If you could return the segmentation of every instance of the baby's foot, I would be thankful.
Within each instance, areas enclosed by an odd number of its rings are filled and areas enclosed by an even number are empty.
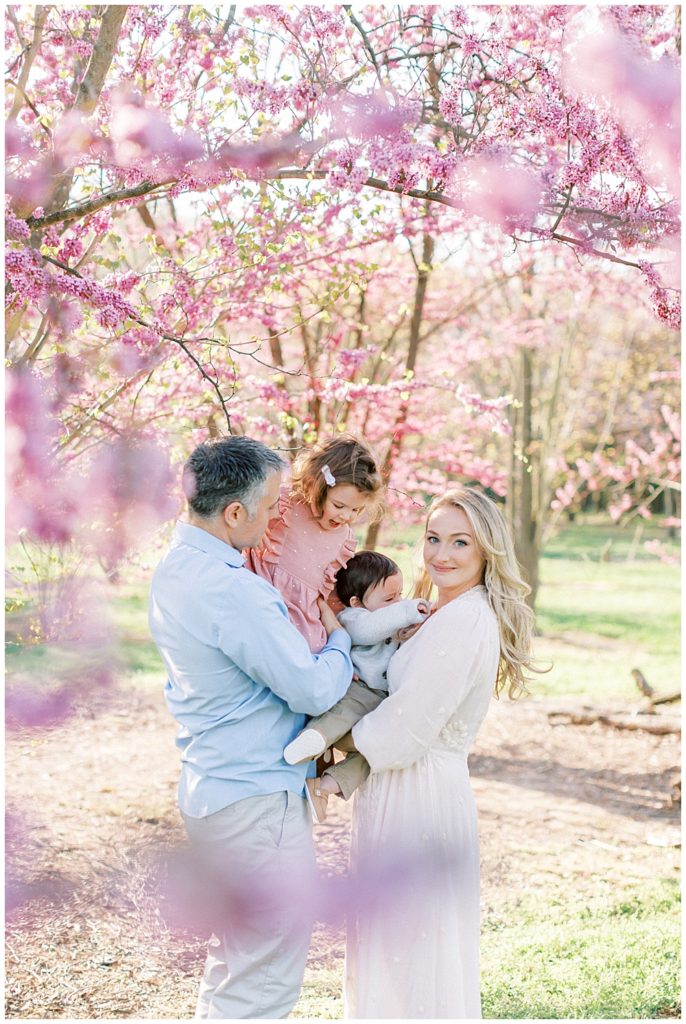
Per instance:
[[[325,773],[321,778],[317,780],[319,784],[319,789],[328,796],[332,795],[342,796],[342,791],[339,784],[333,776]]]
[[[306,728],[285,747],[283,754],[284,760],[289,764],[298,764],[312,759],[322,754],[325,750],[327,745],[325,739],[320,732],[314,728]]]
[[[322,778],[307,778],[305,781],[305,794],[310,807],[313,822],[318,823],[324,823],[326,819],[329,793],[326,788],[321,787]]]

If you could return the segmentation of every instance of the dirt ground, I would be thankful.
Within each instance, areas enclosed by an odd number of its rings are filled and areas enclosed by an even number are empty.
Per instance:
[[[8,874],[18,903],[7,924],[6,989],[7,1018],[105,1018],[182,1019],[191,1017],[205,948],[200,936],[172,934],[160,918],[147,888],[150,854],[183,838],[174,800],[178,768],[173,725],[159,694],[131,690],[120,694],[105,713],[74,718],[67,726],[53,732],[11,735],[6,744],[6,787],[10,818],[7,836]],[[679,867],[678,812],[671,785],[679,758],[679,736],[616,730],[605,725],[577,726],[549,724],[545,700],[518,702],[494,702],[469,762],[480,815],[484,915],[520,894],[561,891],[593,894],[607,881],[621,887],[646,878],[675,876]],[[334,800],[329,822],[315,830],[319,862],[325,873],[345,872],[351,807]],[[325,969],[335,996],[340,989],[344,930],[320,926],[314,932],[305,988]],[[293,1015],[307,1016],[303,1001]]]

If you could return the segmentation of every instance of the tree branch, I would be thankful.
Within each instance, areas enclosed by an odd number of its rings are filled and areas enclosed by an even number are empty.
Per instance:
[[[381,83],[381,77],[380,70],[375,53],[367,35],[363,27],[353,12],[351,5],[343,5],[344,9],[355,27],[359,33],[363,41],[363,45],[371,60],[379,80]]]
[[[111,64],[123,21],[128,10],[128,5],[112,5],[105,8],[97,41],[91,55],[87,69],[78,90],[73,109],[81,111],[86,115],[93,113],[104,84],[105,78]]]
[[[404,189],[400,186],[392,186],[378,178],[370,177],[365,180],[364,185],[383,191],[400,195],[404,195],[419,199],[427,200],[458,209],[462,209],[462,203],[434,190]],[[329,171],[309,171],[293,169],[286,169],[267,176],[281,180],[292,179],[325,179]]]
[[[573,184],[569,186],[564,202],[552,228],[552,233],[556,232],[559,225],[568,209],[574,186]]]
[[[128,10],[128,5],[108,5],[104,10],[97,40],[91,54],[88,66],[79,86],[72,109],[87,116],[93,113],[103,87],[106,76],[111,64],[120,32],[121,26]],[[60,176],[55,184],[50,200],[45,204],[48,215],[64,207],[68,200],[74,176],[74,168],[69,168]]]
[[[556,240],[561,241],[579,248],[586,253],[606,259],[612,262],[631,267],[641,270],[640,264],[623,259],[605,251],[590,248],[585,240],[568,236],[553,232],[551,237]]]
[[[169,178],[157,183],[147,179],[136,186],[103,194],[92,200],[86,200],[73,206],[47,214],[41,217],[26,217],[26,224],[32,229],[41,229],[56,223],[68,224],[74,221],[93,214],[100,210],[114,203],[140,197],[176,182],[177,178]]]
[[[218,380],[207,373],[201,362],[188,347],[188,343],[181,338],[164,332],[158,332],[146,321],[140,317],[134,315],[129,318],[141,326],[158,333],[161,338],[177,345],[193,363],[201,376],[212,388],[215,392],[226,420],[229,433],[232,432],[229,412],[223,395]],[[70,275],[75,276],[83,280],[83,276],[73,268],[49,256],[42,254],[42,259],[58,267]],[[209,338],[192,339],[194,342],[203,341],[213,341]]]
[[[26,218],[26,222],[32,230],[43,228],[58,222],[66,224],[92,214],[105,207],[117,202],[139,197],[175,183],[178,179],[170,178],[157,183],[147,180],[134,187],[106,193],[93,200],[88,200],[65,209],[56,211],[39,218],[31,217]],[[391,186],[383,180],[370,176],[364,181],[365,186],[397,195],[403,195],[439,204],[458,210],[462,208],[461,202],[435,190],[409,189],[405,190],[400,186]],[[641,269],[638,263],[620,258],[606,251],[590,248],[585,240],[552,231],[550,238],[571,245],[601,258],[620,264]],[[328,171],[319,170],[282,169],[266,176],[272,180],[321,180],[326,178]],[[597,211],[600,216],[604,216],[601,211]]]
[[[45,6],[36,6],[33,37],[22,66],[13,101],[12,107],[7,118],[7,122],[15,122],[20,111],[25,97],[26,99],[26,87],[33,62],[41,45],[43,31],[49,8]],[[19,30],[16,21],[12,16],[13,22],[19,36]]]

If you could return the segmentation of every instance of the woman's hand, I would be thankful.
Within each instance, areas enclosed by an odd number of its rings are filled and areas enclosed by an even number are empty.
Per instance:
[[[419,623],[404,627],[398,630],[397,635],[398,640],[401,644],[406,641],[417,632],[417,630],[421,628],[422,623]]]
[[[320,612],[321,620],[328,637],[334,630],[343,628],[337,618],[335,614],[324,598],[319,597],[317,602]]]

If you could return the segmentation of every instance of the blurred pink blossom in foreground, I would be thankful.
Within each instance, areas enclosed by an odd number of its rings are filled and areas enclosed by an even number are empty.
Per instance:
[[[507,160],[492,156],[476,157],[466,164],[467,179],[463,182],[462,203],[467,213],[479,216],[509,232],[518,229],[531,228],[540,204],[542,193],[542,185],[536,174],[531,170],[514,165]]]
[[[18,870],[11,866],[18,861],[26,862],[31,860],[33,849],[40,845],[35,838],[35,832],[28,820],[13,811],[7,811],[5,818],[5,850],[7,863],[5,889],[5,912],[8,918],[16,911],[27,905],[46,899],[52,902],[66,900],[73,894],[76,888],[74,882],[63,877],[56,870],[29,881],[21,876]]]
[[[8,371],[6,413],[7,529],[9,542],[23,548],[14,557],[8,594],[15,606],[8,624],[12,641],[22,650],[13,661],[7,686],[6,721],[11,728],[48,727],[63,721],[82,705],[92,710],[103,701],[113,682],[116,663],[105,580],[96,581],[91,575],[97,561],[109,573],[129,551],[139,548],[157,527],[171,518],[177,509],[176,484],[167,453],[147,437],[118,435],[99,444],[86,459],[67,461],[60,449],[61,429],[56,416],[78,382],[78,368],[66,356],[55,359],[52,378],[42,379],[30,371]]]
[[[110,124],[110,133],[114,145],[116,162],[123,166],[142,167],[148,170],[155,166],[179,173],[186,169],[188,163],[203,158],[204,150],[200,137],[194,131],[186,130],[179,135],[174,130],[165,114],[156,106],[146,105],[142,95],[134,90],[123,87],[114,93],[112,100],[112,116]]]
[[[333,137],[338,138],[378,139],[383,138],[391,139],[399,134],[406,125],[411,124],[420,116],[422,106],[407,99],[402,99],[391,89],[381,89],[366,95],[347,93],[336,96],[328,102],[327,108],[332,120],[331,131]]]
[[[643,56],[630,41],[608,20],[596,26],[579,17],[571,25],[564,67],[564,79],[571,90],[587,98],[594,97],[599,104],[609,102],[615,110],[620,123],[629,134],[640,141],[640,152],[648,173],[656,184],[666,184],[674,196],[680,193],[680,72],[678,67],[667,55],[656,61]]]
[[[238,928],[271,918],[274,914],[285,911],[301,915],[304,922],[317,920],[339,924],[348,915],[374,913],[404,901],[408,894],[420,900],[423,893],[445,883],[445,875],[459,863],[459,852],[423,843],[420,847],[406,837],[390,847],[379,861],[366,861],[345,875],[325,876],[316,870],[303,870],[284,879],[282,875],[248,874],[244,866],[232,863],[230,852],[222,851],[220,865],[188,845],[161,853],[153,866],[153,893],[159,902],[161,915],[172,929],[183,931],[189,930],[208,935],[229,923]]]
[[[89,460],[79,460],[78,470],[72,463],[65,463],[59,449],[60,428],[56,417],[57,407],[69,392],[69,367],[57,360],[52,381],[45,381],[29,371],[16,371],[7,373],[6,430],[6,475],[8,500],[7,527],[10,540],[16,538],[22,529],[31,537],[42,542],[64,544],[78,538],[93,552],[111,561],[122,557],[126,551],[139,545],[152,530],[172,517],[176,509],[175,482],[167,454],[153,441],[145,437],[119,435],[99,445]]]

